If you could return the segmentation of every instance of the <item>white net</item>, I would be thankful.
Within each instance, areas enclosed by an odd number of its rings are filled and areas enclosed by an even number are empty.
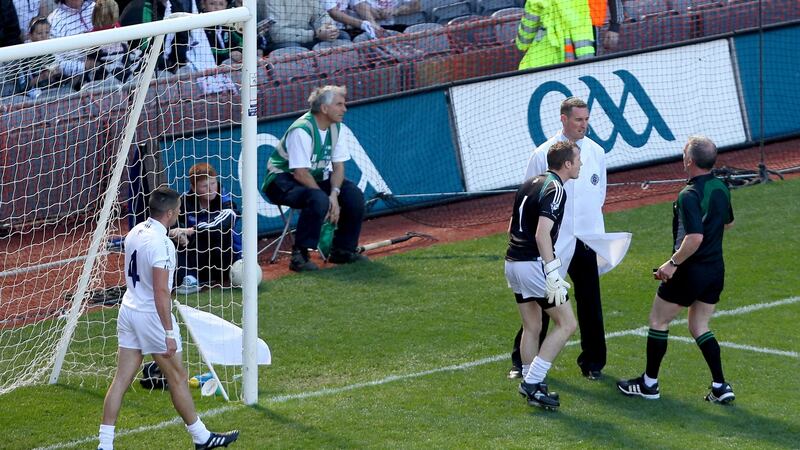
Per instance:
[[[116,363],[116,314],[126,284],[121,239],[132,226],[146,218],[146,194],[163,183],[184,194],[184,213],[178,226],[197,230],[179,250],[176,287],[185,279],[196,280],[199,290],[190,284],[183,294],[176,294],[178,301],[241,325],[241,293],[229,287],[228,266],[241,255],[239,213],[241,202],[238,164],[240,149],[240,65],[220,56],[242,48],[212,46],[207,38],[201,46],[193,43],[211,34],[235,33],[231,27],[222,26],[165,35],[163,48],[156,38],[119,42],[52,55],[26,57],[0,64],[0,153],[0,183],[3,192],[0,202],[0,394],[25,385],[47,382],[56,367],[58,383],[103,385],[113,376]],[[184,351],[190,376],[208,371],[181,323]],[[240,366],[214,366],[232,397],[238,397]],[[192,180],[208,189],[216,181],[217,195],[195,196],[189,173],[193,166],[199,175]],[[62,365],[59,361],[59,342],[67,344]],[[147,83],[147,65],[152,60],[152,81]],[[136,94],[143,96],[143,107],[137,112]],[[123,144],[128,132],[132,145]],[[114,177],[117,163],[120,177]]]

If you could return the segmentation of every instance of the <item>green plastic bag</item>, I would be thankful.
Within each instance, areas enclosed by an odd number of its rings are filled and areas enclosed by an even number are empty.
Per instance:
[[[318,250],[323,259],[327,261],[331,250],[334,233],[337,227],[337,225],[325,220],[321,228],[320,235],[318,243]]]

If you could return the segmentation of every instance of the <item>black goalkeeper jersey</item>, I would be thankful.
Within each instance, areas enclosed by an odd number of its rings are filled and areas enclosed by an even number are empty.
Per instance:
[[[546,217],[555,222],[551,230],[551,238],[554,246],[556,241],[563,216],[566,202],[566,196],[561,179],[554,173],[549,171],[546,173],[526,180],[519,188],[516,194],[509,230],[509,244],[506,256],[506,261],[533,261],[539,259],[540,255],[535,239],[535,235],[540,215]]]

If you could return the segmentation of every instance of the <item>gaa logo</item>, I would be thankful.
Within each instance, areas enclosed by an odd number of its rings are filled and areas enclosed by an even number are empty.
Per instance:
[[[588,87],[590,93],[586,101],[591,111],[595,102],[599,104],[613,125],[612,131],[607,139],[600,139],[590,125],[587,135],[596,142],[608,153],[613,148],[618,135],[633,148],[642,148],[648,141],[651,133],[654,129],[665,141],[674,141],[675,137],[648,95],[637,79],[629,72],[624,69],[613,72],[624,84],[619,104],[617,105],[603,86],[596,78],[589,76],[583,76],[578,79]],[[528,110],[529,131],[534,144],[538,146],[547,141],[541,122],[541,105],[545,97],[551,93],[560,93],[567,97],[574,96],[569,88],[560,82],[554,81],[549,81],[540,85],[533,93],[530,100]],[[629,95],[633,97],[647,118],[647,123],[642,132],[638,133],[624,116]]]
[[[597,185],[599,182],[599,178],[598,174],[593,174],[591,177],[591,181],[592,185]]]

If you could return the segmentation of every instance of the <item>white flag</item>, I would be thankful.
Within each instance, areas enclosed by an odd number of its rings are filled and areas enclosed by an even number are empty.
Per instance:
[[[233,365],[242,365],[242,329],[235,325],[213,314],[198,310],[178,303],[177,307],[183,320],[190,329],[191,337],[200,348],[210,364]],[[261,365],[271,365],[271,352],[265,341],[259,338],[257,344],[257,363]]]
[[[577,236],[578,238],[595,251],[597,255],[598,271],[600,275],[606,273],[618,265],[623,259],[626,254],[631,242],[632,234],[627,232],[615,232],[613,233],[607,233]]]

